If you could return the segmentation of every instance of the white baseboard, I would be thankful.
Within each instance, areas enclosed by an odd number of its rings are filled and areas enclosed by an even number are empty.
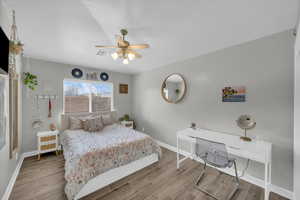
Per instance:
[[[277,194],[278,194],[283,197],[293,200],[293,199],[296,200],[294,197],[294,193],[291,191],[278,186],[272,184],[271,187],[271,191],[272,191]]]
[[[2,199],[3,200],[8,200],[12,191],[14,185],[19,173],[23,162],[26,157],[30,157],[36,155],[37,155],[37,151],[32,151],[34,152],[27,152],[22,154],[19,160],[12,176],[10,179],[10,180],[7,186],[3,196]]]
[[[271,184],[270,188],[270,192],[271,191],[281,196],[292,200],[294,195],[293,192],[278,186]],[[263,180],[252,176],[248,174],[246,174],[240,179],[242,179],[250,183],[258,186],[263,188],[264,186],[264,182]],[[156,140],[156,141],[160,146],[165,148],[171,151],[176,152],[177,152],[177,148],[173,146],[163,142]],[[222,169],[218,169],[225,173],[232,175],[234,175],[234,171],[229,169],[224,170]],[[181,150],[180,153],[185,156],[188,157],[190,157],[190,153]],[[202,162],[201,160],[198,161]]]
[[[32,152],[27,152],[23,153],[23,157],[25,158],[34,156],[38,154],[38,151],[30,151]]]
[[[10,179],[3,196],[2,199],[3,200],[8,200],[12,191],[14,185],[17,178],[22,165],[24,159],[23,154],[20,158],[14,171],[11,178]]]

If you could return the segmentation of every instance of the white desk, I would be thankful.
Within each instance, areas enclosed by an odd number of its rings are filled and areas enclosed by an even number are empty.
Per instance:
[[[196,142],[195,136],[197,137],[216,142],[223,143],[226,145],[228,153],[232,155],[252,160],[258,162],[265,164],[265,175],[264,179],[265,183],[265,200],[269,200],[269,186],[271,182],[271,172],[272,144],[268,142],[255,140],[251,142],[245,142],[241,140],[239,136],[236,136],[228,134],[202,129],[195,129],[188,128],[177,132],[177,168],[180,168],[180,163],[184,161],[188,157],[184,156],[184,158],[180,159],[180,155],[182,155],[180,147],[180,141],[184,141],[189,142],[190,146],[190,153],[189,157],[194,159],[194,146]]]

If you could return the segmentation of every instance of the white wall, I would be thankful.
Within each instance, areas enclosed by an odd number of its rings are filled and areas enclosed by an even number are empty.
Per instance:
[[[134,110],[133,110],[138,129],[143,129],[155,138],[171,145],[176,145],[176,131],[188,127],[191,122],[196,122],[199,127],[241,135],[243,131],[237,127],[235,120],[242,114],[251,114],[257,121],[257,127],[253,130],[249,131],[249,135],[269,141],[273,143],[272,172],[272,183],[289,190],[293,189],[293,129],[293,50],[294,38],[290,30],[281,33],[205,55],[168,65],[155,70],[136,75],[133,80],[134,90],[133,100]],[[173,73],[181,73],[186,80],[187,84],[187,93],[183,101],[178,104],[170,104],[164,101],[160,93],[161,85],[166,76]],[[222,103],[221,91],[224,86],[247,86],[247,101],[243,103]],[[259,178],[263,178],[263,166],[252,161],[248,173]]]
[[[297,36],[295,46],[295,52],[294,56],[295,60],[295,67],[294,72],[295,70],[294,81],[294,198],[295,200],[300,199],[300,134],[299,136],[300,130],[300,26],[298,26]]]
[[[22,148],[23,152],[27,152],[37,150],[37,145],[36,134],[38,130],[33,130],[32,126],[31,126],[33,119],[36,115],[37,106],[34,102],[34,96],[38,94],[43,94],[58,95],[58,100],[52,101],[52,113],[53,117],[49,119],[47,110],[48,106],[48,101],[42,100],[40,101],[40,116],[44,122],[43,127],[39,130],[49,130],[49,124],[52,122],[59,126],[59,116],[63,111],[63,79],[72,79],[71,71],[75,66],[64,64],[51,62],[29,58],[23,58],[23,72],[30,72],[38,76],[39,87],[34,91],[24,87],[23,90],[23,131],[23,143]],[[132,75],[106,71],[110,77],[108,81],[114,83],[114,106],[119,116],[126,114],[131,115],[132,105]],[[119,94],[119,83],[129,84],[129,94]],[[84,72],[103,72],[103,70],[76,66],[82,70]]]
[[[16,155],[11,159],[9,159],[9,135],[7,130],[6,137],[6,144],[0,151],[0,200],[4,194],[5,191],[9,181],[14,171],[19,160],[20,148]],[[5,32],[7,36],[9,36],[10,18],[10,14],[2,0],[0,0],[0,25]],[[18,61],[17,65],[18,71],[21,67],[21,63],[19,58],[16,60]],[[19,137],[19,145],[21,145],[22,141],[21,137]]]

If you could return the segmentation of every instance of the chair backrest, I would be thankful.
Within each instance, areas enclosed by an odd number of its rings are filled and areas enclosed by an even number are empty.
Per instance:
[[[195,153],[195,154],[207,163],[216,167],[223,168],[224,168],[228,167],[230,159],[229,161],[229,159],[227,151],[226,146],[225,144],[207,140],[200,138],[196,138]]]

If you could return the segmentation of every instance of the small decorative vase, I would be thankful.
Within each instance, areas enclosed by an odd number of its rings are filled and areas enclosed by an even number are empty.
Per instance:
[[[56,128],[55,124],[51,123],[49,127],[51,131],[55,131],[56,129]]]
[[[11,41],[10,46],[10,52],[15,55],[17,55],[21,54],[21,53],[23,50],[23,44],[22,44],[19,42],[17,42]]]
[[[192,122],[190,128],[195,129],[196,129],[196,123]]]

